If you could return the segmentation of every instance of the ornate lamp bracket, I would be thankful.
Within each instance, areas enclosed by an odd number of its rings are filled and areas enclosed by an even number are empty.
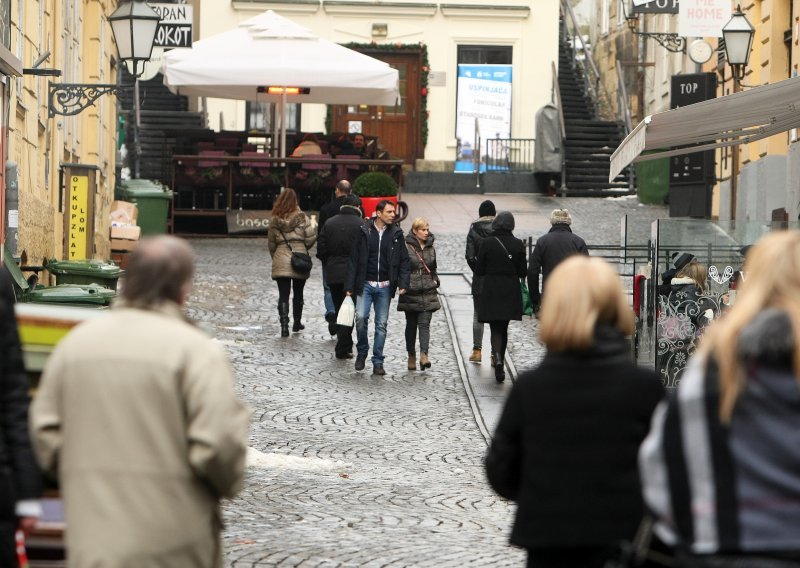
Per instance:
[[[686,39],[675,33],[645,32],[633,31],[634,34],[653,39],[659,44],[667,50],[674,53],[686,53]]]
[[[50,118],[56,115],[69,116],[77,115],[94,103],[97,99],[106,94],[121,94],[121,88],[115,84],[85,84],[63,83],[50,83],[48,95],[48,114]]]

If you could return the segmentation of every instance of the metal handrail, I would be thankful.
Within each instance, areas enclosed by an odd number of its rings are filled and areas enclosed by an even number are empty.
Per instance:
[[[585,84],[594,101],[596,114],[601,115],[600,108],[601,99],[607,109],[611,110],[613,107],[611,101],[612,99],[601,79],[600,74],[595,64],[590,46],[585,43],[582,36],[578,22],[569,0],[562,0],[561,5],[561,11],[565,16],[563,19],[565,32],[567,37],[577,37],[585,54],[585,61],[588,61],[588,69],[591,73],[594,81],[594,86],[589,79],[586,66],[576,58],[572,58],[575,64],[580,66],[583,74]],[[566,14],[571,22],[574,33],[570,34]]]
[[[559,115],[559,123],[561,139],[561,184],[559,191],[563,197],[566,195],[567,188],[566,183],[566,132],[563,108],[558,80],[558,71],[555,62],[551,62],[553,86],[553,91]]]

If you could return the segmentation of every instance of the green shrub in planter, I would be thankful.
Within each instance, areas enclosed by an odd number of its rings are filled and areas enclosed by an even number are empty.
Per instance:
[[[368,172],[360,175],[353,184],[352,189],[352,193],[361,197],[376,197],[393,196],[397,195],[398,189],[397,185],[393,178],[387,174],[382,172]]]

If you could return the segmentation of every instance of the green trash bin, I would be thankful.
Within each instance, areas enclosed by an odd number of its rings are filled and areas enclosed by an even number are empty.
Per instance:
[[[173,197],[173,192],[157,182],[149,180],[125,180],[118,185],[115,193],[118,199],[136,204],[138,209],[138,224],[141,228],[142,236],[159,235],[167,233],[167,226],[169,205]]]
[[[118,280],[125,272],[113,262],[100,260],[57,260],[53,259],[43,263],[46,269],[55,276],[57,285],[68,284],[99,284],[116,292]]]
[[[27,302],[84,306],[108,306],[116,295],[116,292],[103,286],[95,284],[88,285],[79,285],[65,284],[52,287],[36,288],[27,292],[23,301]]]

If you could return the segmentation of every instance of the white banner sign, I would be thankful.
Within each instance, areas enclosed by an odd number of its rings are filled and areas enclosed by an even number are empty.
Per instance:
[[[681,37],[721,37],[723,27],[731,17],[731,0],[680,0],[679,10],[678,33]]]
[[[490,138],[508,139],[511,134],[512,65],[485,65],[459,64],[457,83],[457,114],[456,135],[458,144],[457,171],[472,171],[476,157],[483,161],[481,153],[486,148],[474,148],[477,132],[483,141]]]

